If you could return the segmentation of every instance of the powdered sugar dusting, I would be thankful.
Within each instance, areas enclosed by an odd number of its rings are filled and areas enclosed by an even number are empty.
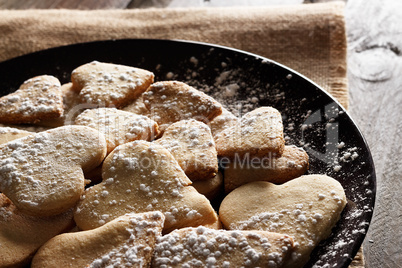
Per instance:
[[[128,234],[128,239],[124,241],[118,246],[114,248],[109,252],[101,257],[93,261],[88,267],[94,268],[107,267],[145,267],[149,266],[155,241],[161,234],[164,218],[163,214],[159,212],[149,212],[151,213],[135,214],[126,214],[129,218],[129,224],[125,229]]]
[[[178,230],[159,238],[155,250],[153,265],[156,267],[248,267],[280,267],[283,263],[285,257],[292,246],[292,242],[289,236],[256,231],[235,231],[213,230],[201,226],[197,228],[187,228]]]

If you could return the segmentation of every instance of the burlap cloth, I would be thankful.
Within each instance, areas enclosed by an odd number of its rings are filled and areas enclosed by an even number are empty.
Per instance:
[[[346,71],[346,41],[343,2],[332,2],[323,4],[311,4],[290,6],[264,7],[198,8],[166,9],[114,10],[94,10],[90,11],[68,10],[24,10],[16,11],[6,10],[0,11],[0,61],[47,48],[74,43],[108,39],[141,38],[181,39],[208,42],[233,47],[264,56],[290,67],[313,80],[338,99],[346,109],[348,105],[348,95]],[[360,252],[351,266],[363,268],[363,260]]]
[[[153,38],[193,40],[213,43],[237,48],[264,56],[290,67],[313,80],[337,98],[344,107],[348,107],[348,98],[346,74],[346,44],[343,1],[323,4],[310,4],[289,6],[263,7],[198,8],[164,9],[114,10],[81,11],[77,10],[26,10],[14,11],[8,10],[0,11],[0,61],[31,52],[62,45],[96,40],[130,38]]]

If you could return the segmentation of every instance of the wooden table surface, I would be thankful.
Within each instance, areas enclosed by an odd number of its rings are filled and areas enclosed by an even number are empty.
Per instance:
[[[402,140],[402,42],[402,0],[348,0],[345,10],[348,40],[348,69],[350,96],[350,113],[363,132],[370,146],[376,167],[377,179],[377,193],[376,206],[373,219],[363,247],[366,267],[373,268],[393,268],[402,267],[402,169],[402,148],[400,144]],[[132,8],[194,6],[264,5],[275,4],[301,4],[303,0],[156,0],[43,0],[39,1],[31,0],[0,0],[0,9],[55,8],[90,9]],[[324,2],[332,0],[304,0],[304,2]]]

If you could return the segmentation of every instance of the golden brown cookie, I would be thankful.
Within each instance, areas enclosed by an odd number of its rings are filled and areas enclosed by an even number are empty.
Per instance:
[[[177,228],[215,223],[218,219],[216,213],[211,206],[207,198],[196,191],[189,180],[168,150],[159,145],[144,141],[135,141],[118,146],[104,161],[102,169],[103,182],[87,189],[84,196],[78,205],[74,218],[78,226],[84,230],[96,228],[120,216],[130,212],[162,211],[166,217],[164,232],[168,232]]]
[[[84,191],[85,181],[83,173],[91,170],[101,163],[106,153],[106,142],[103,134],[89,127],[77,126],[65,126],[38,133],[9,142],[0,146],[0,190],[23,212],[31,215],[46,216],[62,213],[75,205]]]
[[[149,267],[157,238],[161,235],[164,219],[163,213],[157,212],[149,212],[140,214],[126,214],[98,228],[91,230],[72,233],[68,233],[56,236],[41,247],[35,256],[32,263],[32,268],[40,268],[45,267],[49,268],[74,267]]]
[[[212,179],[204,180],[194,181],[192,185],[199,193],[204,195],[210,200],[212,200],[216,198],[222,193],[223,187],[223,176],[221,172],[218,172],[215,177],[211,178]]]
[[[152,141],[159,133],[157,123],[145,116],[139,115],[133,113],[127,112],[113,108],[99,108],[95,109],[89,109],[78,115],[74,124],[86,126],[93,128],[104,134],[106,139],[108,151],[108,154],[119,145],[136,140],[143,140]]]
[[[260,230],[287,234],[294,239],[294,250],[290,259],[283,265],[288,268],[301,267],[309,260],[312,251],[318,243],[329,236],[347,202],[343,188],[339,182],[325,175],[305,175],[280,185],[262,181],[249,183],[234,190],[226,196],[221,205],[219,211],[220,218],[224,227],[231,230]]]
[[[237,231],[215,230],[202,227],[196,228],[185,228],[174,231],[158,239],[152,263],[154,267],[220,267],[224,268],[237,267],[281,267],[285,260],[289,256],[293,246],[293,242],[292,238],[286,235],[261,231]]]
[[[236,158],[228,164],[224,171],[225,175],[224,182],[225,188],[225,192],[228,193],[238,187],[249,182],[256,181],[266,181],[278,184],[286,182],[305,174],[309,166],[308,161],[309,158],[306,152],[301,148],[294,146],[285,146],[285,148],[282,155],[278,157],[274,157],[270,154],[264,157],[252,157],[240,159]]]
[[[13,93],[7,95],[0,98],[0,122],[8,124],[35,123],[47,119],[57,118],[63,115],[63,103],[62,94],[60,88],[60,83],[58,79],[52,76],[46,75],[42,75],[27,80],[22,84],[18,90]]]
[[[222,113],[222,106],[211,97],[184,83],[176,81],[165,81],[163,82],[157,82],[151,85],[148,90],[144,93],[143,98],[145,106],[150,110],[151,118],[159,124],[161,132],[162,132],[171,124],[180,120],[193,119],[203,122],[207,124],[217,116]]]
[[[278,156],[282,154],[284,149],[285,144],[283,134],[283,127],[281,114],[275,108],[269,107],[260,107],[244,115],[237,124],[232,125],[225,129],[215,136],[215,141],[219,156],[228,157],[232,159],[236,157],[243,157],[247,155],[252,156],[264,156],[270,153]]]
[[[119,108],[127,105],[143,93],[149,86],[153,82],[154,76],[152,72],[138,68],[116,64],[93,61],[93,62],[85,64],[72,71],[71,78],[74,89],[78,91],[82,103],[103,107],[115,107]]]
[[[79,94],[74,88],[72,82],[61,85],[61,89],[63,96],[64,115],[63,117],[64,121],[64,125],[70,125],[74,123],[74,119],[79,113],[80,109],[82,109],[80,101]]]
[[[0,144],[3,144],[16,139],[31,135],[35,133],[23,130],[21,130],[16,128],[6,127],[0,127]]]
[[[51,129],[50,127],[39,126],[37,125],[24,124],[20,125],[6,124],[1,124],[0,122],[0,127],[5,128],[11,128],[34,133],[45,131]]]
[[[142,95],[141,95],[133,101],[133,102],[122,108],[120,108],[124,111],[134,113],[139,115],[150,116],[150,112],[146,107],[144,103]]]
[[[155,143],[160,145],[169,150],[169,151],[175,158],[189,179],[193,181],[213,179],[218,171],[218,162],[217,153],[210,129],[207,125],[199,121],[192,119],[188,120],[184,120],[174,123],[167,128],[161,138],[155,141]]]
[[[62,94],[63,100],[63,104],[64,112],[62,116],[54,119],[43,120],[37,123],[37,125],[49,127],[57,127],[65,125],[69,125],[74,124],[75,117],[80,113],[81,113],[84,108],[87,108],[86,105],[82,105],[79,97],[79,93],[74,89],[71,82],[64,84],[60,87]]]
[[[218,220],[210,224],[205,224],[201,226],[211,229],[219,230],[222,229],[222,225],[220,220]]]
[[[210,121],[209,125],[211,129],[211,132],[214,138],[221,132],[225,129],[237,124],[238,123],[240,119],[234,115],[225,108],[222,107],[222,114],[216,117],[211,121]]]
[[[40,246],[53,237],[65,231],[67,231],[74,226],[73,217],[73,210],[71,209],[65,213],[49,217],[39,217],[29,216],[21,212],[5,195],[0,193],[0,267],[24,267],[29,264],[34,254]]]

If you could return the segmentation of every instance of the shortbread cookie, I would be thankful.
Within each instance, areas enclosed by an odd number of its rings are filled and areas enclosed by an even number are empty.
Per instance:
[[[214,223],[218,220],[216,213],[211,206],[207,198],[196,191],[189,180],[168,150],[159,145],[144,141],[135,141],[118,146],[104,161],[102,169],[103,182],[87,189],[84,196],[78,205],[74,218],[78,226],[83,230],[96,228],[126,213],[133,212],[137,213],[156,210],[163,212],[166,218],[164,232],[169,232],[173,229]]]
[[[213,119],[209,124],[214,140],[216,140],[216,139],[222,131],[235,125],[240,121],[240,119],[234,115],[225,108],[222,108],[222,114]],[[218,152],[223,150],[225,148],[219,148],[219,146],[225,146],[225,144],[220,143],[215,145]]]
[[[133,102],[122,108],[120,108],[124,111],[134,113],[139,115],[150,116],[150,112],[146,107],[144,103],[142,95],[141,95],[133,101]]]
[[[74,124],[87,126],[96,129],[105,135],[108,150],[108,154],[119,145],[136,140],[143,140],[152,141],[159,133],[157,123],[145,116],[139,115],[133,113],[127,112],[113,108],[99,108],[95,109],[89,109],[78,115]]]
[[[158,239],[152,263],[154,267],[220,267],[224,268],[237,267],[281,267],[291,251],[293,246],[293,242],[292,238],[286,235],[261,231],[236,231],[214,230],[202,227],[196,228],[187,228],[176,230]]]
[[[165,131],[163,135],[160,139],[154,142],[158,144],[169,150],[169,151],[175,158],[189,179],[193,181],[210,179],[214,177],[218,171],[218,162],[217,153],[210,129],[207,125],[199,121],[192,119],[188,120],[183,120],[170,125]]]
[[[63,105],[62,94],[60,88],[60,83],[58,79],[52,76],[46,75],[42,75],[27,80],[22,84],[18,90],[13,93],[7,95],[0,98],[0,122],[10,124],[35,123],[46,119],[59,118],[63,113]]]
[[[161,235],[164,219],[163,213],[158,212],[150,212],[139,214],[126,214],[98,228],[92,230],[79,232],[62,234],[55,237],[42,246],[34,258],[32,264],[32,268],[88,267],[96,268],[101,267],[149,267],[157,238]]]
[[[82,105],[79,97],[79,93],[74,89],[71,82],[61,85],[61,89],[63,100],[63,104],[64,112],[62,116],[54,119],[43,120],[37,123],[38,125],[52,127],[57,127],[65,125],[69,125],[74,124],[75,117],[82,112],[83,108],[87,108],[86,105]]]
[[[84,190],[85,182],[83,172],[87,172],[99,165],[105,157],[106,151],[106,142],[103,134],[89,127],[77,126],[66,126],[24,137],[7,143],[0,146],[0,190],[22,211],[28,214],[42,216],[52,215],[64,212],[76,204]]]
[[[81,102],[86,104],[104,107],[123,107],[130,103],[144,92],[149,86],[153,82],[154,76],[152,72],[138,68],[115,64],[94,61],[83,65],[72,71],[71,79],[74,87],[79,93]]]
[[[223,189],[223,176],[221,172],[218,172],[217,175],[210,179],[206,180],[204,180],[194,181],[192,185],[199,193],[204,195],[210,200],[217,198],[222,191]]]
[[[39,217],[29,216],[21,212],[5,195],[0,193],[0,267],[25,267],[31,260],[34,254],[40,246],[53,237],[65,231],[67,231],[74,226],[73,217],[73,210],[71,209],[65,213],[49,217]]]
[[[325,175],[305,175],[280,185],[262,181],[249,183],[236,189],[226,196],[220,207],[219,214],[224,227],[233,230],[261,230],[287,234],[293,237],[295,247],[291,257],[284,265],[289,268],[302,267],[309,260],[310,254],[318,243],[329,236],[347,202],[343,188],[339,182]]]
[[[209,125],[211,129],[211,132],[214,138],[221,132],[225,129],[237,124],[238,123],[240,119],[234,115],[229,111],[226,108],[222,107],[222,114],[216,117],[211,121]]]
[[[72,83],[71,82],[61,86],[61,89],[63,94],[64,116],[62,117],[64,121],[64,125],[70,125],[74,124],[75,119],[83,110],[83,109],[87,108],[86,105],[81,104],[79,94],[74,88]]]
[[[274,157],[270,154],[264,157],[235,158],[225,169],[225,179],[224,177],[225,192],[227,193],[240,186],[249,182],[256,181],[266,181],[278,184],[287,182],[304,174],[307,170],[309,165],[308,162],[309,158],[306,152],[301,148],[294,146],[285,146],[283,154],[279,157]]]
[[[29,135],[33,135],[35,133],[27,131],[9,127],[0,127],[0,144],[3,144],[16,139],[24,137]]]
[[[246,155],[255,156],[264,156],[270,153],[278,156],[282,154],[284,149],[285,144],[283,134],[283,127],[281,114],[275,108],[269,107],[260,107],[244,115],[237,124],[231,126],[225,129],[215,136],[216,147],[218,151],[218,155],[228,157],[233,159],[236,155],[242,157]]]
[[[211,97],[184,83],[176,81],[165,81],[163,82],[157,82],[151,85],[148,90],[144,93],[143,98],[145,106],[150,110],[151,118],[155,120],[159,125],[162,133],[171,124],[180,120],[193,119],[203,122],[207,124],[217,116],[222,113],[222,106]]]
[[[7,128],[18,129],[18,130],[30,132],[35,133],[45,131],[51,129],[50,127],[41,126],[35,125],[23,124],[19,125],[7,124],[1,124],[0,122],[0,127],[3,128]]]
[[[209,224],[205,224],[201,226],[211,229],[218,230],[222,229],[222,224],[220,220],[219,220],[215,221],[216,222]]]

